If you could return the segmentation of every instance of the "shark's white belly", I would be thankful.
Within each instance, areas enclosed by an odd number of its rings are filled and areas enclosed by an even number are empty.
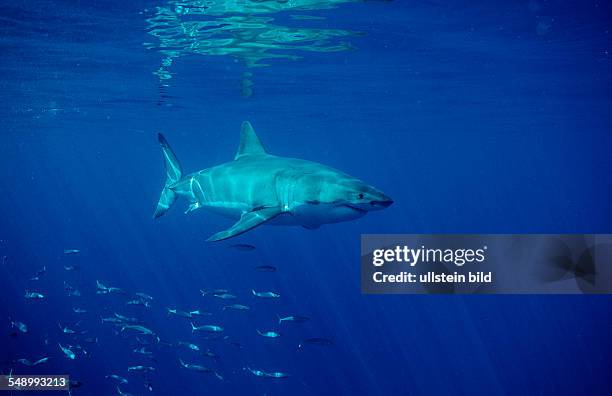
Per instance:
[[[342,205],[332,205],[320,204],[316,205],[310,204],[303,204],[294,208],[291,213],[291,216],[294,220],[295,224],[310,228],[316,228],[321,225],[353,220],[364,216],[366,212]]]
[[[296,226],[303,226],[309,228],[316,228],[324,224],[328,224],[352,220],[365,216],[365,212],[344,206],[331,207],[324,205],[315,205],[303,204],[282,213],[264,224],[269,225]],[[234,220],[239,220],[243,213],[249,212],[253,209],[247,203],[225,202],[208,202],[200,207],[206,210]]]
[[[307,204],[303,204],[293,208],[291,211],[282,214],[267,223],[273,225],[296,225],[308,228],[317,228],[322,225],[352,220],[364,216],[366,212],[357,210],[346,206],[314,205]]]

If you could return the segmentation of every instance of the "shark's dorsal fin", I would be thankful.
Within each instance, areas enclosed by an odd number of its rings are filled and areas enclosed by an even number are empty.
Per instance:
[[[241,126],[240,141],[238,150],[235,157],[235,160],[247,155],[267,154],[267,153],[258,137],[253,129],[251,125],[248,121],[244,121]]]

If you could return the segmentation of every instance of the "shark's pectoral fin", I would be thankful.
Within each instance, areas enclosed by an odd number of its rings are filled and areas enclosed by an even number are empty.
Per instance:
[[[302,227],[306,229],[313,230],[320,228],[320,225],[316,224],[310,224],[306,225],[302,225]]]
[[[241,217],[239,221],[234,224],[231,228],[217,233],[208,238],[207,241],[218,241],[230,238],[239,235],[256,227],[272,219],[282,213],[280,207],[267,207],[257,210],[244,213]]]

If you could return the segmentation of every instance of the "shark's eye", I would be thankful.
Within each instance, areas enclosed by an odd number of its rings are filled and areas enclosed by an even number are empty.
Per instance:
[[[359,199],[363,199],[364,198],[364,194],[363,193],[359,193],[358,196]]]

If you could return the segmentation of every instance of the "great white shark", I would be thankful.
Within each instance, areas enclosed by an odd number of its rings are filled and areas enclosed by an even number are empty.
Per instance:
[[[245,121],[242,125],[239,146],[234,160],[183,176],[182,168],[175,154],[162,134],[157,135],[162,149],[166,172],[166,180],[154,215],[155,219],[162,216],[180,196],[186,198],[190,204],[186,213],[203,208],[237,220],[234,225],[209,237],[206,241],[218,241],[237,236],[262,224],[297,225],[313,230],[324,224],[347,221],[359,218],[369,212],[389,207],[394,202],[381,191],[343,172],[315,162],[299,159],[282,157],[268,154],[249,122]]]

